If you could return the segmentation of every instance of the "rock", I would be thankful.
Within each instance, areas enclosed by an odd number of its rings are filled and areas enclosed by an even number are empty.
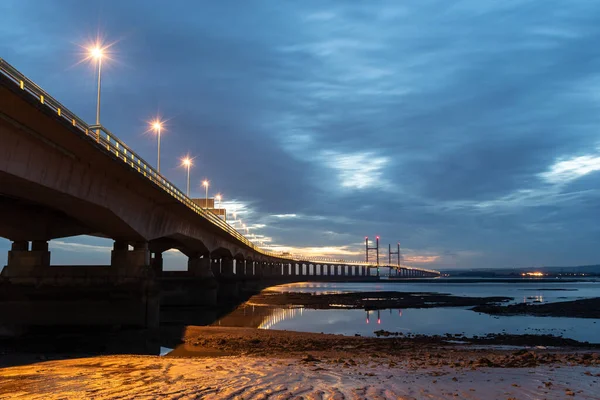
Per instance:
[[[303,362],[320,362],[320,360],[309,354],[307,355],[300,360]]]

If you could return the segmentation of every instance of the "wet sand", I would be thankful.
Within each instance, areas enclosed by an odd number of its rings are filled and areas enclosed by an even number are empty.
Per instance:
[[[151,399],[155,398],[182,399],[443,399],[449,398],[480,399],[568,398],[600,399],[600,353],[581,349],[528,350],[476,348],[446,344],[400,343],[395,339],[378,339],[241,328],[191,327],[185,332],[184,345],[169,356],[104,356],[52,361],[39,361],[31,364],[0,369],[0,399]]]

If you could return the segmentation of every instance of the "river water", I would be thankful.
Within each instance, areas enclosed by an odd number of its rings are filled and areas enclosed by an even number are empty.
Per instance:
[[[600,343],[600,320],[579,318],[520,316],[491,316],[459,307],[446,307],[423,309],[391,309],[376,311],[349,309],[337,309],[317,310],[299,307],[290,309],[285,308],[256,306],[246,303],[232,313],[218,320],[214,325],[229,326],[249,326],[257,328],[351,335],[375,336],[374,332],[382,329],[387,331],[429,335],[462,334],[468,336],[505,333],[514,334],[548,334],[594,343]],[[541,303],[600,297],[600,282],[592,281],[569,282],[539,281],[526,281],[515,283],[500,283],[493,280],[478,280],[468,284],[463,281],[454,282],[450,278],[433,283],[404,282],[350,283],[300,283],[277,286],[268,289],[287,292],[334,293],[375,291],[426,292],[446,293],[459,296],[473,296],[477,297],[498,296],[512,297],[514,302]]]

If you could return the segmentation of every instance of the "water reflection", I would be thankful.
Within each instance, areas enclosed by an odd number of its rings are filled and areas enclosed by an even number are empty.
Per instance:
[[[330,304],[331,309],[289,308],[285,307],[253,304],[251,298],[248,303],[243,304],[227,315],[221,318],[213,325],[337,334],[371,336],[378,330],[428,335],[463,334],[470,336],[492,333],[527,334],[552,334],[583,341],[598,342],[600,337],[600,323],[592,319],[523,316],[492,316],[457,307],[448,308],[367,310],[350,308],[346,305]],[[316,294],[387,290],[412,292],[416,290],[449,293],[460,296],[512,296],[515,303],[545,303],[597,296],[600,284],[583,282],[565,284],[552,286],[548,284],[543,285],[528,283],[511,285],[491,283],[465,284],[427,284],[411,285],[407,284],[355,283],[326,283],[320,282],[280,286],[269,289],[286,292],[312,292]]]
[[[548,334],[597,343],[600,337],[600,324],[591,319],[521,316],[501,317],[478,313],[467,309],[455,308],[363,310],[359,309],[334,309],[282,308],[267,306],[253,306],[244,304],[228,315],[220,319],[213,325],[323,333],[369,336],[375,336],[374,332],[380,330],[410,334],[442,335],[448,334],[463,334],[467,336],[482,336],[489,333],[528,334]]]
[[[286,320],[295,318],[297,315],[302,316],[303,314],[304,308],[300,308],[282,309],[277,310],[271,315],[265,319],[263,323],[258,326],[258,329],[270,329],[277,324]]]
[[[237,327],[246,327],[262,329],[268,329],[284,321],[302,316],[304,311],[304,307],[286,308],[281,308],[266,306],[261,306],[245,303],[237,308],[233,311],[212,324],[214,326]]]

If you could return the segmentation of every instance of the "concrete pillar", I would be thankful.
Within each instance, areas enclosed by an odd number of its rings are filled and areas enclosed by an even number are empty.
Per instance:
[[[163,271],[163,257],[162,252],[156,252],[152,254],[151,261],[151,267],[154,272],[158,275]]]
[[[271,264],[270,262],[263,262],[262,265],[262,273],[264,277],[268,277],[268,278],[272,277],[272,273]]]
[[[113,245],[113,249],[111,253],[111,267],[118,269],[118,274],[120,275],[135,276],[143,274],[144,270],[150,267],[150,253],[147,242],[132,242],[133,250],[129,250],[129,243],[125,241],[116,240]]]
[[[233,271],[233,259],[231,258],[222,258],[221,261],[221,276],[224,277],[234,277],[235,275]]]
[[[48,243],[45,241],[33,241],[31,245],[31,250],[29,250],[29,241],[14,241],[11,245],[11,249],[8,253],[8,261],[6,266],[2,271],[1,276],[8,277],[21,277],[25,278],[30,277],[42,276],[44,272],[50,265],[50,253],[48,250]]]
[[[213,306],[217,304],[218,286],[217,280],[213,275],[211,264],[211,259],[206,254],[203,258],[198,254],[194,254],[188,257],[188,276],[170,276],[167,274],[163,275],[160,284],[160,301],[163,306]]]
[[[211,264],[210,262],[212,272],[214,277],[220,277],[221,275],[221,263],[220,259],[216,258],[210,258],[211,262]]]
[[[235,275],[239,277],[242,277],[246,276],[246,261],[242,259],[236,259],[235,262]]]
[[[277,263],[271,262],[270,261],[268,269],[269,273],[269,276],[273,278],[273,277],[277,277]]]
[[[196,277],[215,278],[211,267],[211,260],[208,256],[200,257],[200,255],[196,255],[188,258],[188,272],[192,275]]]
[[[254,262],[254,266],[255,276],[258,277],[263,277],[263,262],[261,261],[256,261]]]

